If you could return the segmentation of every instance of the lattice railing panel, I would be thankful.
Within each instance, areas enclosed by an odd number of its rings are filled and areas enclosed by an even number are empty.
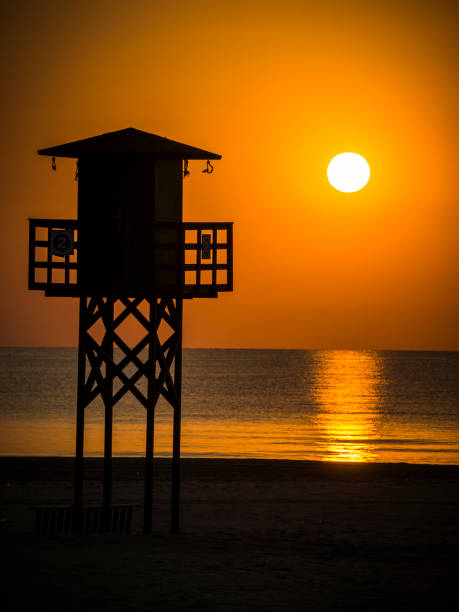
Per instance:
[[[29,219],[29,289],[45,290],[48,295],[77,296],[90,295],[115,296],[124,295],[186,297],[214,297],[220,292],[233,291],[233,223],[185,223],[167,222],[155,223],[152,232],[153,252],[151,266],[153,274],[142,286],[124,284],[107,287],[104,283],[104,278],[100,278],[100,285],[81,286],[78,276],[78,220]]]
[[[77,286],[78,254],[78,224],[77,220],[29,219],[29,258],[28,283],[29,289],[45,290],[52,286],[57,286],[64,292],[73,292]]]

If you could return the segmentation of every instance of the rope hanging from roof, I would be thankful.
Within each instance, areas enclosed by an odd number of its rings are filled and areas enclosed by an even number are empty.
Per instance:
[[[188,160],[184,160],[184,164],[183,177],[185,178],[190,175],[190,171],[188,169]]]
[[[214,169],[212,164],[211,164],[209,160],[207,160],[206,167],[206,168],[201,172],[210,174],[212,173]]]

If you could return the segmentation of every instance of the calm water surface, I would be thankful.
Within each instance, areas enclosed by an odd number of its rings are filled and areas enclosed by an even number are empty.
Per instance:
[[[194,457],[236,457],[459,464],[459,352],[247,350],[189,349],[184,351],[182,455]],[[76,349],[50,349],[2,348],[0,352],[0,455],[49,455],[68,456],[74,453],[76,390]],[[145,441],[145,409],[129,394],[114,409],[114,456],[143,456]],[[103,455],[103,405],[97,400],[86,409],[85,455]],[[172,443],[172,411],[163,399],[156,410],[155,451],[157,456],[170,456]]]

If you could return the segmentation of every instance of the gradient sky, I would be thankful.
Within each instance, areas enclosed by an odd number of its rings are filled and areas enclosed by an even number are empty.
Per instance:
[[[131,126],[222,154],[211,177],[201,173],[204,162],[190,162],[191,175],[184,184],[184,219],[190,221],[235,221],[235,291],[216,300],[194,300],[185,304],[184,345],[197,347],[459,349],[458,236],[456,122],[457,84],[456,2],[379,1],[375,2],[235,0],[103,1],[26,1],[10,3],[1,9],[2,130],[1,147],[1,313],[0,345],[71,346],[77,343],[77,301],[27,291],[27,217],[76,218],[76,186],[73,160],[57,160],[58,170],[52,173],[49,159],[36,155],[36,149]],[[371,180],[362,191],[347,195],[334,190],[325,178],[328,161],[343,150],[362,154],[371,165]]]

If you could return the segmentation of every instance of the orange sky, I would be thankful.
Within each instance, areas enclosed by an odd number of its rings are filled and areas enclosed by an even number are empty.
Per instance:
[[[73,160],[58,160],[58,172],[52,173],[49,159],[37,156],[36,149],[131,126],[222,154],[211,177],[201,173],[203,162],[190,162],[191,174],[184,186],[185,221],[235,221],[235,291],[216,300],[196,300],[185,303],[184,346],[232,347],[459,349],[458,232],[456,162],[456,2],[372,2],[236,0],[102,1],[15,2],[1,8],[2,125],[0,179],[2,188],[1,221],[2,287],[0,345],[75,345],[77,340],[77,301],[27,291],[27,217],[71,218],[76,216],[76,186]],[[369,161],[372,173],[369,184],[360,192],[343,195],[326,182],[328,160],[341,151],[357,151]]]

